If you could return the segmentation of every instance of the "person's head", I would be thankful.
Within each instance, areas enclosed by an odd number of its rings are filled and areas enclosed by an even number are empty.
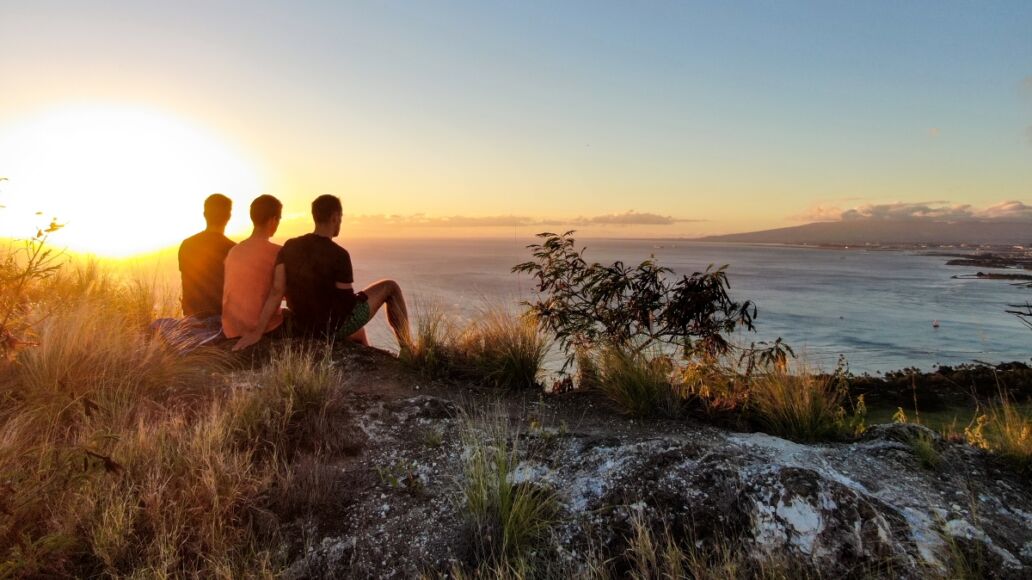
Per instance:
[[[271,195],[263,194],[253,200],[250,206],[250,217],[256,231],[261,230],[270,237],[276,233],[282,216],[282,204],[278,199]]]
[[[317,228],[324,228],[328,231],[331,231],[333,236],[339,235],[342,218],[342,205],[340,199],[332,195],[321,195],[312,202],[312,216]]]
[[[209,229],[214,229],[223,230],[230,219],[232,208],[232,201],[224,195],[217,193],[207,197],[204,202],[204,214],[205,220]]]

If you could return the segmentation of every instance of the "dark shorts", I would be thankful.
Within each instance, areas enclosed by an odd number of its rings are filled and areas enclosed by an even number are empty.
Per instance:
[[[358,331],[368,323],[371,318],[371,312],[370,307],[367,301],[361,301],[356,303],[350,315],[338,329],[337,335],[342,338],[346,338]]]

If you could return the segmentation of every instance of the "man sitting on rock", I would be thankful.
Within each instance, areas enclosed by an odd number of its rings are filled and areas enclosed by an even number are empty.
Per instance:
[[[218,328],[222,311],[224,272],[223,268],[226,255],[235,244],[223,234],[231,215],[232,201],[222,194],[213,194],[204,201],[205,230],[183,241],[177,254],[182,283],[182,309],[185,316],[190,317],[198,324]]]
[[[315,225],[314,232],[287,241],[278,254],[272,286],[255,329],[245,334],[233,349],[240,350],[258,342],[285,294],[294,320],[294,330],[302,335],[338,339],[348,339],[367,344],[363,326],[386,304],[388,321],[402,350],[409,347],[410,335],[407,308],[401,289],[394,280],[381,280],[356,293],[353,289],[353,270],[349,253],[332,240],[341,233],[342,205],[337,197],[323,194],[312,202],[312,214]]]
[[[225,259],[224,288],[222,302],[222,327],[226,338],[238,338],[249,332],[256,331],[263,307],[272,287],[276,262],[281,246],[270,241],[278,229],[282,213],[282,202],[270,195],[261,195],[250,204],[250,212],[253,228],[251,236],[231,249]],[[262,334],[269,334],[283,327],[284,318],[278,303],[270,319],[262,328]]]

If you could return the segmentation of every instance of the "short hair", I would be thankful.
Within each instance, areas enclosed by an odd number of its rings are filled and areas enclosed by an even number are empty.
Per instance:
[[[230,216],[232,208],[232,200],[224,195],[216,193],[207,197],[204,202],[204,214],[206,219],[210,221],[214,220],[218,221],[223,219],[228,220]]]
[[[282,218],[282,204],[278,199],[271,195],[263,194],[253,200],[250,206],[250,218],[255,226],[261,226],[267,224],[272,218]]]
[[[325,223],[329,221],[334,213],[342,213],[342,205],[340,199],[332,195],[321,195],[312,202],[312,214],[313,218],[316,223]]]

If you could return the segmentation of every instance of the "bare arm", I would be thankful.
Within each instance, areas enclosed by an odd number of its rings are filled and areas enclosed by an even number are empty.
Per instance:
[[[234,345],[233,350],[238,351],[248,347],[260,341],[269,322],[282,301],[286,288],[286,281],[285,268],[283,264],[278,264],[274,270],[273,281],[268,297],[264,305],[256,327],[242,336],[240,340]]]

